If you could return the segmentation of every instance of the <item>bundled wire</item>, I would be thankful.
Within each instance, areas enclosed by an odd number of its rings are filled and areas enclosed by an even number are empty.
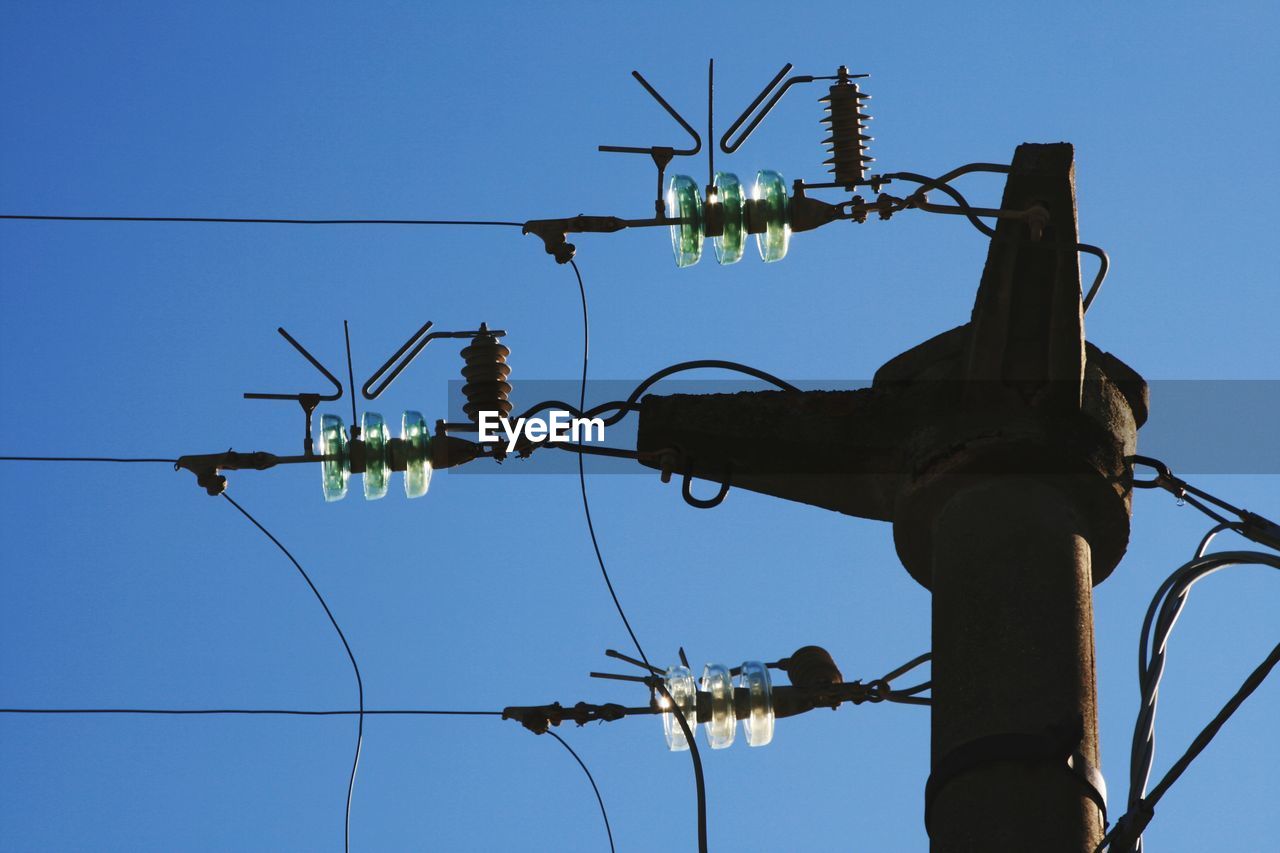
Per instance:
[[[1221,524],[1206,536],[1194,558],[1171,574],[1158,589],[1144,617],[1139,646],[1139,678],[1141,705],[1134,730],[1131,753],[1129,794],[1126,813],[1107,834],[1097,849],[1120,853],[1140,853],[1142,847],[1141,834],[1154,815],[1154,807],[1226,721],[1263,680],[1280,659],[1280,643],[1249,677],[1218,714],[1201,732],[1160,781],[1147,793],[1154,758],[1155,740],[1155,719],[1160,685],[1165,668],[1168,642],[1174,626],[1185,605],[1190,588],[1204,578],[1229,566],[1253,564],[1280,569],[1280,555],[1256,551],[1227,551],[1204,555],[1204,550],[1215,535],[1230,525]]]

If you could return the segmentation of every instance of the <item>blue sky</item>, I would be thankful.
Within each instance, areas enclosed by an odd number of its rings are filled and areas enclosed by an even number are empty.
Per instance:
[[[1155,380],[1277,380],[1279,291],[1272,261],[1277,10],[1269,4],[1086,4],[1048,12],[1026,4],[646,4],[627,11],[608,4],[1,3],[0,14],[0,213],[515,219],[579,214],[648,215],[655,181],[645,158],[595,153],[596,144],[679,144],[678,131],[628,75],[634,67],[700,125],[707,57],[716,57],[721,128],[787,60],[801,73],[869,72],[877,169],[938,173],[971,160],[1007,161],[1020,141],[1074,142],[1081,237],[1110,251],[1114,270],[1088,319],[1089,338]],[[0,402],[5,454],[163,456],[227,449],[297,453],[302,422],[295,406],[241,400],[242,391],[314,388],[314,374],[273,332],[281,324],[335,370],[343,363],[342,320],[350,320],[358,378],[428,319],[442,328],[505,327],[519,404],[522,379],[573,380],[580,368],[580,311],[574,277],[514,229],[335,228],[0,222]],[[353,708],[355,685],[340,643],[297,572],[243,519],[166,466],[3,466],[0,470],[0,705]],[[230,491],[290,547],[326,596],[361,663],[368,706],[487,709],[560,700],[643,702],[643,690],[586,677],[629,643],[597,572],[573,476],[437,476],[426,499],[323,503],[314,469],[232,473]],[[796,380],[865,380],[888,358],[967,319],[987,243],[960,219],[914,214],[795,236],[786,261],[675,269],[665,232],[638,231],[576,239],[592,311],[592,376],[633,381],[684,358],[732,358]],[[873,678],[929,647],[929,597],[897,563],[889,527],[737,491],[715,512],[693,510],[649,472],[591,478],[592,512],[618,591],[649,656],[668,664],[682,644],[696,662],[778,658],[809,642],[829,648],[848,678]],[[354,728],[352,719],[5,717],[0,722],[0,833],[8,850],[338,850]],[[556,743],[493,718],[370,719],[352,813],[353,850],[607,850],[594,798],[579,769]],[[921,796],[928,769],[928,712],[879,704],[779,721],[774,744],[705,755],[713,849],[926,849]],[[1164,800],[1147,836],[1152,851],[1263,850],[1280,832],[1272,802],[1280,689],[1265,683]],[[1263,568],[1221,573],[1197,588],[1175,634],[1159,720],[1158,775],[1272,646],[1280,592]],[[1137,697],[1134,663],[1141,614],[1158,583],[1192,552],[1207,524],[1165,494],[1136,495],[1130,555],[1095,593],[1103,769],[1120,803]],[[689,759],[666,751],[657,719],[561,730],[597,776],[620,850],[692,847],[694,818]],[[724,169],[823,180],[819,88],[795,89]],[[1280,514],[1280,469],[1249,460],[1233,429],[1260,416],[1228,409],[1204,424],[1202,445],[1240,448],[1236,473],[1165,459],[1207,489],[1273,517]],[[394,420],[404,408],[440,418],[460,361],[451,344],[434,345],[373,408]],[[977,176],[960,185],[975,203],[996,204],[1001,181]],[[1168,434],[1180,428],[1156,395],[1151,418]],[[672,167],[703,180],[702,158]],[[350,417],[347,399],[324,410]]]

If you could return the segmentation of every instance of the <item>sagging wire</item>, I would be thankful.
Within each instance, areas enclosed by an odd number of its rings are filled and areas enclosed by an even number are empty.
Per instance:
[[[363,684],[358,664],[346,637],[324,598],[301,564],[281,542],[251,514],[224,491],[221,495],[238,511],[257,528],[285,555],[298,571],[316,597],[340,639],[353,669],[358,691],[357,734],[355,751],[348,782],[344,819],[344,851],[350,852],[350,829],[353,792],[362,748],[364,716],[364,703]]]
[[[272,709],[169,709],[147,708],[0,708],[0,714],[31,715],[154,715],[177,716],[213,716],[217,715],[246,716],[272,715],[321,717],[382,715],[387,716],[486,716],[503,717],[503,711],[424,709],[368,709],[346,710]],[[615,848],[609,820],[602,796],[590,770],[573,748],[555,732],[548,731],[569,753],[579,765],[589,780],[602,814],[611,853],[615,853]]]
[[[1197,559],[1204,556],[1209,546],[1219,533],[1229,530],[1238,532],[1240,525],[1232,522],[1222,522],[1211,528],[1204,536],[1196,550],[1195,555]]]
[[[565,748],[585,773],[590,783],[600,808],[608,839],[611,853],[616,853],[608,815],[601,794],[593,776],[587,766],[573,748],[562,738],[554,732],[548,730],[548,733]]]
[[[663,698],[671,710],[671,715],[678,724],[688,745],[694,771],[697,807],[697,840],[699,853],[708,853],[705,780],[699,750],[692,731],[683,713],[667,688],[660,680],[654,680],[651,684],[652,689],[657,691]]]
[[[581,395],[579,407],[575,407],[562,401],[550,400],[539,402],[523,412],[519,417],[525,419],[544,410],[551,409],[563,410],[576,417],[592,418],[607,412],[613,412],[603,419],[605,427],[615,425],[628,414],[639,409],[639,398],[654,385],[666,378],[677,373],[702,369],[719,369],[743,374],[773,385],[781,390],[797,393],[801,390],[794,385],[768,372],[738,362],[716,359],[700,359],[676,363],[654,373],[637,385],[625,400],[608,402],[586,409],[584,400],[585,394]]]
[[[1205,555],[1203,551],[1215,535],[1230,526],[1221,524],[1206,535],[1193,559],[1178,569],[1161,584],[1145,614],[1139,645],[1139,678],[1141,705],[1132,740],[1130,771],[1130,785],[1126,812],[1106,834],[1096,850],[1114,853],[1140,853],[1143,848],[1141,836],[1154,815],[1155,805],[1207,745],[1226,721],[1263,680],[1280,659],[1280,644],[1250,675],[1223,708],[1197,736],[1184,753],[1148,794],[1147,789],[1154,760],[1155,738],[1155,719],[1160,685],[1165,667],[1168,641],[1192,586],[1207,576],[1230,566],[1251,564],[1280,569],[1280,555],[1256,551],[1224,551]]]
[[[581,453],[577,455],[579,482],[584,514],[593,548],[603,577],[611,597],[627,631],[640,656],[648,664],[648,659],[626,615],[610,579],[593,525],[586,486],[584,457]],[[585,408],[585,399],[589,352],[589,319],[587,299],[582,275],[575,261],[571,259],[570,264],[574,272],[580,294],[582,310],[583,340],[582,370],[578,410]]]
[[[961,175],[979,171],[1009,174],[1010,167],[997,164],[973,163],[953,170],[937,178],[931,178],[911,172],[896,172],[887,174],[883,177],[910,181],[921,185],[914,196],[903,200],[899,210],[918,205],[925,193],[933,189],[940,190],[952,198],[960,209],[960,213],[980,232],[991,239],[1001,239],[993,228],[980,220],[978,212],[957,189],[950,185],[949,181]],[[1094,279],[1082,299],[1082,311],[1087,314],[1109,272],[1110,263],[1108,254],[1098,246],[1084,243],[1075,243],[1072,248],[1077,252],[1093,255],[1099,262],[1099,267]]]

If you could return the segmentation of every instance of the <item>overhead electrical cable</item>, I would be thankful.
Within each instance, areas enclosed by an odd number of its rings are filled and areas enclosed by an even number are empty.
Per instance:
[[[593,524],[586,486],[585,476],[584,455],[578,454],[577,458],[580,490],[585,517],[590,537],[598,564],[610,595],[628,633],[642,660],[648,665],[649,661],[625,613],[609,576]],[[583,324],[583,350],[579,405],[579,411],[585,408],[585,399],[589,352],[589,323],[588,306],[584,282],[576,261],[571,260],[570,264],[575,274],[581,300]]]
[[[1129,791],[1126,812],[1107,834],[1099,848],[1128,853],[1142,850],[1142,833],[1154,814],[1154,805],[1212,738],[1225,722],[1271,670],[1280,651],[1280,646],[1249,677],[1228,703],[1201,733],[1149,795],[1147,789],[1154,761],[1156,712],[1170,635],[1186,603],[1189,591],[1198,581],[1227,567],[1239,565],[1263,565],[1280,570],[1280,555],[1257,551],[1226,551],[1202,554],[1214,535],[1232,525],[1224,523],[1214,528],[1202,542],[1195,557],[1171,574],[1159,587],[1145,614],[1139,642],[1139,680],[1141,703],[1132,738]]]
[[[209,223],[232,224],[343,225],[400,225],[423,226],[495,226],[524,227],[524,222],[481,220],[370,219],[323,219],[198,217],[160,216],[60,215],[0,214],[0,220],[49,221],[130,222]]]
[[[124,458],[102,457],[65,457],[23,456],[0,456],[0,461],[60,462],[119,463],[163,463],[176,464],[177,459],[155,458]]]
[[[289,560],[299,572],[319,602],[342,643],[353,669],[358,691],[357,734],[355,752],[348,782],[344,821],[344,851],[350,852],[350,824],[353,790],[361,753],[363,736],[364,706],[363,683],[357,662],[346,637],[324,598],[310,577],[300,563],[280,541],[251,514],[225,492],[221,495],[238,511],[267,537]]]
[[[0,708],[0,713],[10,714],[57,715],[61,714],[110,715],[255,715],[334,716],[380,715],[393,716],[502,716],[502,711],[421,709],[365,709],[343,710],[275,709],[232,709],[228,708],[206,709],[118,708]]]
[[[546,733],[550,735],[564,747],[579,765],[587,777],[595,794],[603,819],[610,847],[611,853],[616,853],[608,815],[601,794],[593,776],[587,766],[573,748],[561,737],[549,729]]]

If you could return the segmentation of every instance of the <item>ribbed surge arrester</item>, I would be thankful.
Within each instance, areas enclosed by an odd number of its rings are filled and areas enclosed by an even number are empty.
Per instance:
[[[836,182],[849,191],[865,181],[867,167],[874,159],[868,155],[868,144],[872,139],[867,133],[867,123],[872,117],[863,111],[869,95],[861,92],[845,66],[839,66],[837,80],[820,102],[826,103],[828,115],[820,120],[827,126],[830,134],[823,142],[831,156],[823,165],[829,165]]]
[[[510,349],[501,343],[482,323],[478,334],[473,337],[470,344],[460,352],[465,362],[461,372],[465,381],[462,390],[468,401],[462,409],[472,421],[478,422],[480,412],[495,412],[505,419],[512,410],[512,404],[508,398],[513,386],[507,381],[511,368],[506,362]]]

